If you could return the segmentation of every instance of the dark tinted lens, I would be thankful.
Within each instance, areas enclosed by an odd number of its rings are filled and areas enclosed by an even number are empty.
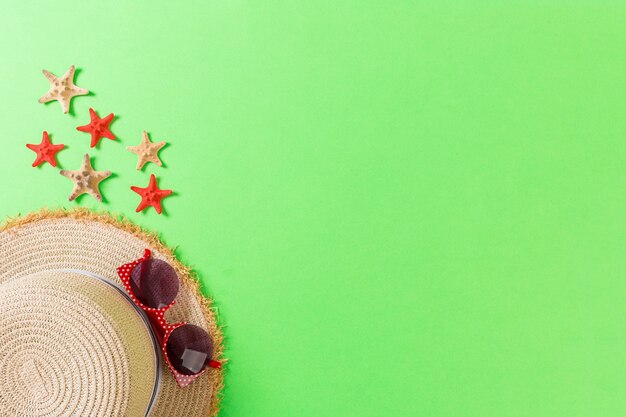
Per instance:
[[[179,279],[174,269],[168,263],[158,259],[150,258],[138,264],[131,272],[130,277],[130,287],[139,301],[148,307],[159,308],[169,305],[175,298],[179,290]]]
[[[173,331],[168,339],[166,346],[167,355],[170,362],[175,369],[182,374],[187,375],[193,375],[198,373],[205,369],[211,359],[213,348],[213,344],[211,338],[205,330],[195,325],[188,324],[177,328]]]

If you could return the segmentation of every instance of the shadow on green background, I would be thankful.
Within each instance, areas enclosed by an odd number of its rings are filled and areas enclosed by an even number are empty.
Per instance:
[[[402,1],[323,1],[309,3],[282,1],[114,2],[15,2],[4,5],[0,19],[0,102],[2,215],[14,215],[46,206],[64,206],[72,184],[50,167],[31,169],[33,155],[23,144],[37,143],[47,129],[55,142],[69,145],[58,157],[63,169],[76,169],[87,150],[97,167],[117,174],[102,184],[106,205],[85,198],[78,204],[124,214],[159,233],[202,277],[205,292],[215,297],[227,338],[228,370],[222,416],[494,416],[618,416],[625,411],[626,333],[620,319],[626,314],[623,246],[626,222],[624,143],[626,136],[626,6],[614,2],[516,1],[506,5],[483,1],[441,3]],[[76,83],[95,94],[73,100],[74,115],[63,115],[57,103],[36,104],[48,85],[40,69],[62,74],[71,63],[80,68]],[[129,185],[146,186],[150,172],[178,194],[163,201],[167,216],[133,212],[139,200]],[[87,108],[120,116],[111,129],[121,139],[88,150],[88,136],[74,129],[88,121]],[[145,128],[153,140],[170,143],[160,154],[167,167],[135,171],[136,157],[124,148],[138,143]]]

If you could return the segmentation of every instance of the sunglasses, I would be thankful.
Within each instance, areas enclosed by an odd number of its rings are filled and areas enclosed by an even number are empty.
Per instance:
[[[213,351],[213,341],[209,334],[201,327],[184,322],[169,324],[164,317],[165,312],[173,306],[180,287],[180,280],[174,268],[166,262],[158,259],[152,258],[150,250],[145,249],[143,257],[117,268],[117,273],[125,289],[135,304],[146,313],[159,343],[166,363],[174,377],[179,387],[186,387],[209,368],[221,368],[221,362],[212,359]]]

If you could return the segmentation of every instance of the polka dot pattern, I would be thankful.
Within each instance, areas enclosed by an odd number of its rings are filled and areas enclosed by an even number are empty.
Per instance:
[[[188,386],[206,371],[206,368],[197,374],[191,375],[185,375],[177,371],[172,365],[169,359],[166,348],[167,342],[171,334],[175,329],[185,325],[187,322],[182,322],[173,324],[169,324],[164,317],[165,313],[176,303],[175,299],[170,305],[159,308],[154,308],[144,305],[141,301],[137,299],[131,288],[130,281],[132,272],[137,266],[151,257],[151,250],[145,249],[142,257],[134,261],[125,264],[117,268],[117,273],[125,290],[134,303],[143,310],[144,310],[153,323],[156,330],[157,336],[161,344],[161,349],[163,358],[166,365],[175,379],[179,387],[183,388]]]

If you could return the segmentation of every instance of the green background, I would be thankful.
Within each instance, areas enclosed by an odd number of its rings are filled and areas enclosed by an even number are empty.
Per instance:
[[[222,416],[494,416],[617,416],[626,414],[626,315],[623,242],[626,230],[626,4],[615,1],[311,1],[34,2],[21,0],[3,4],[0,16],[0,171],[1,215],[15,215],[46,206],[83,206],[116,212],[156,231],[201,275],[205,292],[215,298],[226,333],[228,365]],[[34,155],[24,143],[38,143],[43,129],[69,147],[57,156],[62,168],[77,169],[82,153],[90,151],[96,169],[111,169],[117,176],[102,183],[105,205],[86,196],[77,203],[66,203],[72,184],[51,167],[30,168]],[[73,99],[74,116],[62,114],[58,103],[36,103],[49,87],[40,69],[61,75],[71,63],[80,69],[75,82],[95,95]],[[118,116],[111,129],[120,139],[89,151],[87,135],[74,129],[88,121],[88,107]],[[167,214],[133,213],[139,199],[128,186],[146,186],[150,172],[157,174],[160,186],[177,192],[163,202]],[[143,172],[134,171],[136,157],[124,148],[138,143],[143,129],[170,145],[160,153],[167,168],[151,165]]]

